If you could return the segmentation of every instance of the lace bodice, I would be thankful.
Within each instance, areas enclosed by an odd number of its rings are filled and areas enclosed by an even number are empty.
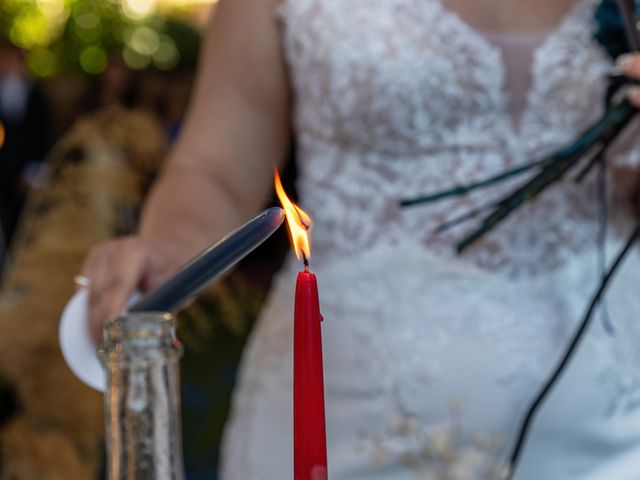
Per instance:
[[[560,25],[550,33],[533,54],[532,78],[519,128],[515,126],[509,111],[509,95],[506,89],[505,66],[501,50],[436,1],[390,0],[372,5],[365,0],[292,0],[281,5],[280,14],[284,21],[284,42],[295,91],[295,121],[299,148],[301,201],[315,219],[314,255],[345,256],[378,244],[395,243],[408,236],[422,239],[430,250],[450,255],[454,242],[470,225],[435,237],[430,234],[444,220],[494,199],[513,186],[514,182],[446,202],[400,210],[398,200],[484,178],[569,143],[582,129],[602,113],[603,94],[611,64],[599,46],[592,40],[594,0],[580,0]],[[594,216],[596,208],[590,182],[577,186],[567,182],[524,209],[466,256],[481,266],[518,275],[553,269],[595,239]]]

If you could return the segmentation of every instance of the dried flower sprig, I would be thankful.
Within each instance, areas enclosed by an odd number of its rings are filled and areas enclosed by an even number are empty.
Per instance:
[[[494,185],[507,179],[527,172],[534,168],[542,166],[553,160],[550,158],[543,158],[543,159],[528,163],[479,181],[465,185],[459,185],[449,189],[434,193],[410,199],[400,200],[400,207],[407,207],[427,203],[431,203],[453,197],[464,195],[476,190]]]
[[[504,220],[509,214],[524,204],[536,197],[549,186],[564,177],[590,153],[594,154],[593,158],[602,160],[603,156],[600,151],[602,147],[611,143],[629,123],[638,111],[635,107],[625,100],[608,111],[602,119],[581,135],[577,141],[543,166],[541,172],[498,203],[497,207],[486,217],[478,228],[457,244],[457,249],[460,253]],[[594,147],[598,148],[598,152],[592,152]]]
[[[461,252],[502,222],[512,212],[537,196],[549,186],[565,177],[570,171],[588,157],[588,165],[578,173],[577,178],[582,179],[593,165],[604,158],[603,153],[606,148],[623,130],[638,111],[635,107],[625,100],[608,110],[602,119],[584,131],[575,142],[563,149],[541,159],[477,182],[413,199],[402,200],[400,204],[404,207],[436,202],[450,197],[464,195],[481,188],[485,188],[498,183],[516,175],[524,173],[535,168],[541,169],[535,176],[504,198],[489,206],[483,206],[444,223],[435,232],[439,232],[472,218],[488,210],[492,210],[483,220],[480,226],[457,244],[457,251]]]

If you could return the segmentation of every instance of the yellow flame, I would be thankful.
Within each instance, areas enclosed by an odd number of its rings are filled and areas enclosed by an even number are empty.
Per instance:
[[[275,187],[277,195],[285,211],[287,223],[293,246],[295,252],[298,260],[302,260],[304,254],[308,260],[310,257],[310,234],[312,223],[310,216],[299,207],[291,202],[284,190],[277,169],[274,172]]]
[[[4,144],[6,135],[6,131],[3,123],[0,120],[0,148],[1,150]]]

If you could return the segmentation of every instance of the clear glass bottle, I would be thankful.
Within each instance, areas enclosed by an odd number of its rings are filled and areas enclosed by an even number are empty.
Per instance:
[[[167,313],[143,312],[123,315],[110,319],[104,326],[104,341],[99,353],[106,371],[107,387],[105,393],[105,416],[107,455],[107,480],[184,480],[180,419],[179,366],[182,348],[175,335],[175,317]]]

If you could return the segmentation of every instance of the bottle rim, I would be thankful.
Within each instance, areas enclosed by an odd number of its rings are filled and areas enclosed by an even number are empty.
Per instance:
[[[170,357],[182,355],[182,347],[176,336],[176,317],[169,312],[129,312],[109,318],[105,323],[103,329],[103,342],[99,349],[99,356],[105,361],[114,356],[133,359],[145,352],[150,352],[155,350],[165,352]]]

